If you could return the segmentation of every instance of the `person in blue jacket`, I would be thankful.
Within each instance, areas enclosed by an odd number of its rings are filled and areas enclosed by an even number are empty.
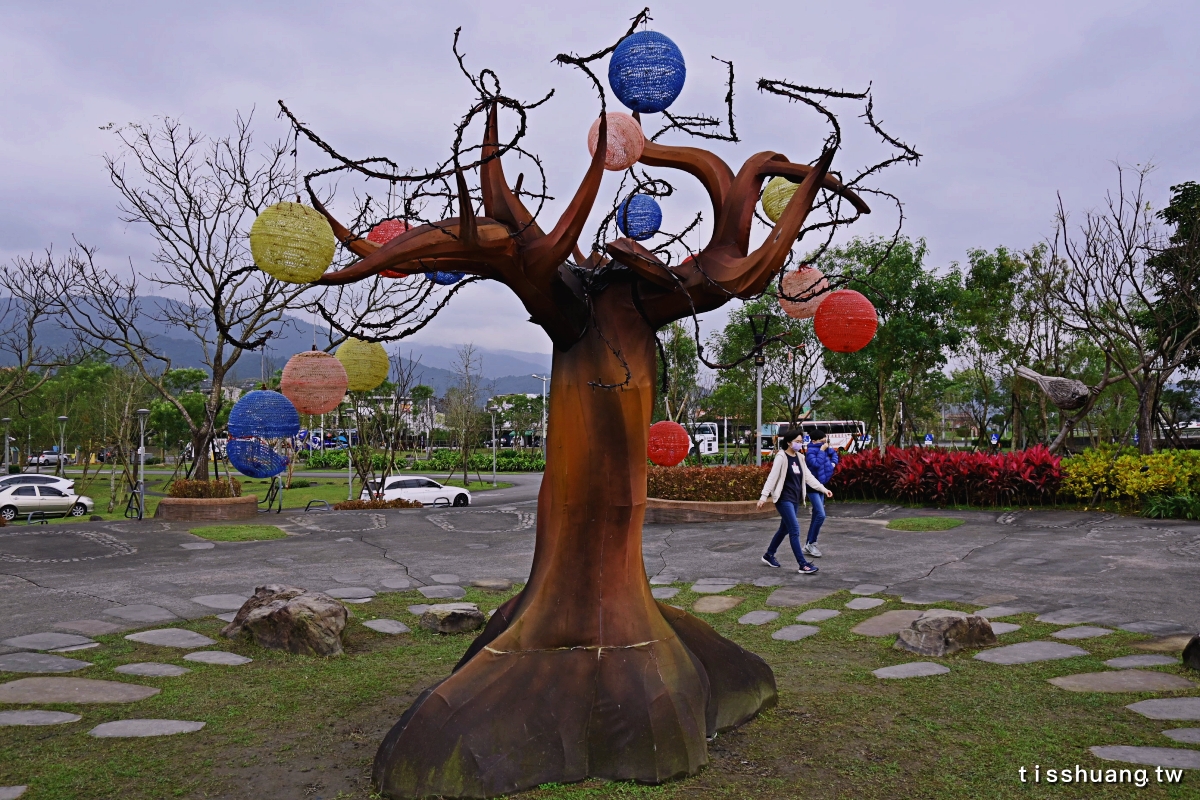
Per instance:
[[[817,427],[811,434],[812,440],[805,455],[805,463],[812,474],[822,485],[829,484],[839,460],[836,450],[828,445],[826,430]],[[803,553],[811,557],[822,557],[822,553],[817,545],[817,539],[826,515],[824,507],[825,497],[818,493],[812,493],[810,497],[812,502],[811,520]]]

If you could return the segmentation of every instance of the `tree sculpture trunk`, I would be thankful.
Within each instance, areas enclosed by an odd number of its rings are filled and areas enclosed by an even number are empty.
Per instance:
[[[745,722],[777,699],[773,673],[762,659],[716,634],[705,622],[653,599],[643,563],[641,532],[645,508],[647,435],[653,403],[655,365],[653,331],[634,307],[631,282],[612,286],[595,300],[595,315],[600,324],[568,351],[555,350],[550,397],[547,465],[539,496],[536,551],[530,579],[523,592],[500,609],[449,678],[424,694],[388,734],[375,759],[374,780],[387,797],[488,797],[550,782],[575,781],[590,777],[655,783],[696,772],[707,761],[706,736]],[[621,357],[629,367],[630,381],[617,389],[596,386],[626,382]]]

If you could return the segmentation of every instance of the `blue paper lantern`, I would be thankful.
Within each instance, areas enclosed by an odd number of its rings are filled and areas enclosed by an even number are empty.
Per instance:
[[[620,229],[627,237],[636,241],[643,241],[652,237],[661,228],[662,218],[662,211],[657,201],[648,195],[634,194],[621,204],[617,213],[617,224]]]
[[[663,111],[671,105],[681,92],[686,76],[685,64],[681,51],[670,38],[653,31],[642,31],[630,35],[619,44],[611,56],[608,75],[611,88],[621,103],[630,109],[642,113],[654,113]]]
[[[439,285],[451,285],[455,284],[463,279],[465,273],[457,272],[428,272],[424,274],[428,280]]]
[[[273,438],[285,438],[293,436],[299,432],[300,426],[299,414],[290,400],[280,393],[267,390],[257,390],[244,395],[235,405],[230,414],[228,425],[230,436],[238,438],[250,437]]]
[[[265,443],[256,439],[231,439],[226,446],[226,453],[230,463],[241,473],[249,477],[258,478],[269,478],[284,472],[288,466],[288,459],[278,453]]]

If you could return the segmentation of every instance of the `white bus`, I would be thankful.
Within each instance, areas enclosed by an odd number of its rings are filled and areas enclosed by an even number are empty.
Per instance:
[[[713,455],[718,453],[718,428],[715,422],[702,422],[684,426],[694,441],[690,454],[696,455],[698,450],[698,455]]]

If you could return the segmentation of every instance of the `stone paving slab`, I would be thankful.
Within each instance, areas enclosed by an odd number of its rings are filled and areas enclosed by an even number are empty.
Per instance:
[[[108,622],[97,620],[83,619],[69,621],[55,624],[54,626],[63,630],[89,636],[102,635],[116,632],[122,629],[121,626]]]
[[[46,652],[53,653],[59,653],[74,652],[100,647],[100,642],[90,642],[86,644],[76,645],[52,649]]]
[[[425,597],[431,599],[459,599],[465,597],[466,592],[462,587],[455,585],[437,585],[431,586],[419,587],[418,591]]]
[[[1043,661],[1056,660],[1088,655],[1089,653],[1081,648],[1059,642],[1031,641],[989,649],[975,655],[974,659],[1001,665],[1010,665],[1034,663]]]
[[[702,613],[722,613],[730,610],[743,602],[743,598],[725,595],[719,596],[712,596],[700,598],[693,605],[693,610]]]
[[[381,585],[386,588],[396,590],[403,590],[411,587],[411,580],[403,577],[398,577],[394,578],[388,578],[381,581]]]
[[[216,618],[227,623],[233,622],[236,617],[237,612],[230,612],[214,615]]]
[[[481,578],[470,581],[470,585],[477,588],[481,588],[490,591],[503,592],[511,590],[515,585],[513,581],[505,578]]]
[[[762,576],[764,577],[755,578],[753,582],[752,582],[754,586],[766,588],[783,585],[785,581],[782,577],[774,576]]]
[[[976,605],[981,605],[988,606],[998,604],[1005,604],[1017,600],[1019,596],[1007,594],[987,594],[976,598],[970,602]]]
[[[652,588],[652,596],[657,599],[671,599],[680,591],[677,587],[656,587]]]
[[[42,651],[60,648],[93,643],[90,638],[75,634],[44,632],[15,637],[0,641],[0,645],[26,650],[33,650]]]
[[[791,625],[780,629],[772,633],[772,638],[776,640],[785,641],[797,641],[820,632],[820,629],[814,626],[804,625]]]
[[[169,621],[177,619],[176,615],[166,609],[151,604],[134,604],[106,610],[104,614],[132,622],[145,623],[153,623]]]
[[[1191,635],[1187,634],[1160,637],[1149,641],[1132,643],[1130,647],[1151,652],[1176,653],[1181,653],[1191,639]]]
[[[1162,734],[1175,741],[1190,744],[1200,744],[1200,728],[1181,728],[1163,731]]]
[[[1193,631],[1187,626],[1179,622],[1156,620],[1145,620],[1127,623],[1119,626],[1121,630],[1132,632],[1158,635],[1185,634]]]
[[[232,594],[214,594],[212,595],[204,595],[191,598],[191,602],[216,610],[223,611],[235,611],[239,610],[249,597],[247,596]]]
[[[376,593],[368,587],[339,587],[327,590],[324,593],[336,599],[347,600],[356,600],[369,599],[375,597]]]
[[[20,785],[18,786],[0,786],[0,800],[17,800],[24,794],[27,789],[27,785]]]
[[[810,609],[800,613],[796,618],[796,621],[805,623],[820,622],[839,616],[841,612],[833,609]]]
[[[55,677],[20,678],[0,685],[0,703],[24,704],[73,703],[131,703],[150,697],[161,692],[158,688],[120,682],[77,678]]]
[[[190,630],[174,628],[167,628],[144,631],[127,635],[123,638],[131,641],[158,646],[186,649],[204,647],[216,644],[215,640]]]
[[[8,711],[0,711],[0,726],[40,726],[55,725],[76,722],[81,719],[81,715],[64,712],[41,710],[12,710]]]
[[[887,587],[883,585],[864,583],[856,586],[850,590],[850,593],[856,595],[870,595],[884,591]]]
[[[1084,607],[1062,609],[1042,614],[1036,617],[1036,621],[1045,623],[1061,625],[1074,625],[1092,622],[1102,622],[1111,618],[1112,614],[1104,609]]]
[[[696,583],[690,588],[694,593],[705,594],[718,594],[736,588],[737,584],[701,583]]]
[[[1184,691],[1196,688],[1196,684],[1180,676],[1168,673],[1135,669],[1086,673],[1051,678],[1048,682],[1063,689],[1078,692],[1137,692]]]
[[[886,601],[881,598],[869,597],[858,597],[848,601],[844,607],[853,610],[868,610],[883,605]]]
[[[119,666],[114,669],[115,673],[149,677],[177,677],[188,673],[192,670],[176,665],[154,662],[139,662]]]
[[[894,610],[885,612],[869,618],[852,628],[851,633],[867,636],[880,637],[898,634],[902,630],[910,627],[911,623],[921,616],[925,612],[917,610]]]
[[[183,656],[184,660],[212,665],[231,666],[238,666],[251,663],[253,659],[225,651],[196,651]]]
[[[199,731],[207,724],[202,722],[156,719],[127,719],[100,724],[88,732],[90,736],[101,738],[138,738],[174,735]]]
[[[1050,635],[1054,638],[1065,640],[1072,640],[1102,637],[1114,633],[1112,629],[1090,626],[1079,626],[1064,629],[1054,632]]]
[[[424,614],[425,612],[431,606],[428,604],[417,604],[415,605],[411,605],[406,608],[408,612],[418,617]]]
[[[797,607],[809,604],[826,598],[835,593],[834,589],[824,589],[789,587],[776,589],[766,600],[766,605],[774,607]]]
[[[387,619],[375,619],[364,622],[363,625],[377,632],[390,635],[397,635],[410,632],[410,628],[406,625],[398,621]]]
[[[1127,705],[1126,708],[1150,719],[1165,720],[1200,720],[1200,697],[1178,697],[1146,700]]]
[[[1106,745],[1089,747],[1093,755],[1104,760],[1163,767],[1189,769],[1200,769],[1200,751],[1188,749],[1118,745]]]
[[[457,584],[462,580],[458,575],[442,573],[444,574],[435,574],[430,576],[433,581],[438,584]]]
[[[1174,665],[1179,663],[1179,659],[1168,656],[1151,654],[1125,656],[1109,659],[1103,663],[1107,666],[1118,669],[1125,669],[1142,667]]]
[[[760,610],[747,613],[738,619],[739,624],[756,626],[765,624],[773,621],[779,617],[779,612]]]
[[[1013,606],[996,605],[987,607],[973,613],[991,620],[994,618],[1001,618],[1025,613],[1029,610]]]
[[[931,662],[911,662],[903,664],[877,669],[872,672],[877,678],[886,679],[899,679],[931,676],[949,673],[949,668],[943,665]]]
[[[673,583],[677,580],[673,575],[667,574],[660,574],[654,576],[649,579],[649,583],[652,585],[665,585]]]
[[[990,623],[993,633],[998,636],[1014,632],[1021,629],[1022,626],[1013,623],[997,622]]]
[[[18,652],[0,656],[0,672],[23,673],[38,673],[42,674],[71,672],[92,666],[91,662],[43,653]]]

